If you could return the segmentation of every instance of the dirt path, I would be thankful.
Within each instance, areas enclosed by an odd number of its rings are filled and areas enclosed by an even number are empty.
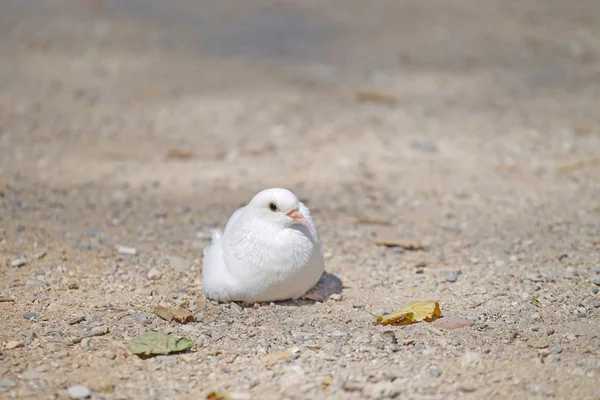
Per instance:
[[[82,384],[98,399],[197,399],[214,390],[229,393],[232,399],[377,398],[599,398],[600,350],[600,27],[600,1],[467,1],[302,1],[184,1],[134,0],[44,1],[4,0],[0,7],[0,300],[0,398],[68,398],[67,388]],[[345,282],[342,297],[321,302],[288,302],[251,308],[205,302],[200,284],[202,248],[208,244],[208,228],[224,224],[232,211],[262,188],[285,186],[309,202],[326,249],[326,269]],[[399,327],[377,326],[369,313],[389,311],[417,299],[436,299],[446,317],[466,318],[476,324],[450,331],[425,323]],[[193,339],[197,344],[190,353],[140,360],[123,347],[129,339],[152,328]],[[152,312],[156,305],[189,307],[197,321],[186,325],[163,321]],[[384,234],[425,244],[423,252],[376,246],[375,237]],[[287,357],[265,362],[266,355],[288,351]],[[120,254],[119,245],[136,248],[136,255]]]

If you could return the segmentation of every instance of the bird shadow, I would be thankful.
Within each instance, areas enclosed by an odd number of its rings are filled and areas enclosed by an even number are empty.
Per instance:
[[[317,302],[323,302],[329,299],[332,294],[341,294],[343,285],[341,279],[335,275],[324,271],[321,277],[317,284],[299,299],[278,301],[273,302],[273,303],[281,305],[298,306],[304,306],[311,305]],[[267,304],[272,302],[264,302],[266,303],[237,303],[243,307],[256,307],[262,304]]]
[[[315,286],[311,289],[304,295],[301,298],[301,300],[306,300],[315,302],[318,301],[322,302],[327,300],[333,294],[341,294],[343,285],[341,279],[335,275],[327,272],[323,272],[322,276]]]

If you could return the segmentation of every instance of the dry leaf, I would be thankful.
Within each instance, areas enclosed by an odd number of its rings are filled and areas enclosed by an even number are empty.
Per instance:
[[[578,126],[574,128],[573,131],[576,135],[589,135],[593,133],[594,133],[594,128],[590,126]]]
[[[192,159],[196,156],[193,152],[186,150],[182,149],[172,148],[167,151],[167,158],[170,159],[187,160]]]
[[[600,158],[595,157],[593,158],[583,159],[570,162],[559,165],[555,168],[560,172],[568,172],[600,164]]]
[[[161,306],[157,306],[154,311],[156,315],[165,320],[169,322],[174,321],[184,324],[190,322],[194,321],[194,314],[187,310],[182,308],[169,308]]]
[[[294,356],[294,355],[295,354],[290,351],[284,351],[282,352],[268,354],[262,359],[267,362],[271,361],[274,361]]]
[[[424,246],[420,242],[416,241],[407,240],[396,238],[383,236],[376,238],[376,245],[383,245],[389,247],[401,247],[406,250],[410,250],[414,251],[419,250],[423,250]]]
[[[378,225],[383,225],[388,226],[392,224],[391,221],[377,218],[367,217],[349,217],[351,218],[346,218],[346,222],[353,224],[357,224]]]
[[[433,321],[442,315],[438,302],[430,301],[417,301],[406,305],[391,313],[380,316],[377,316],[377,323],[384,325],[407,325],[412,323],[424,321],[429,322]]]
[[[398,101],[397,97],[391,94],[382,92],[369,90],[361,91],[356,93],[356,97],[357,101],[362,102],[380,103],[390,105],[395,105]]]

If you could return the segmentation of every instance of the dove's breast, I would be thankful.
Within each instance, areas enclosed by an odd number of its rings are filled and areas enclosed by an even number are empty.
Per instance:
[[[302,295],[316,284],[322,274],[324,267],[322,250],[318,237],[305,227],[291,228],[276,230],[266,226],[252,226],[245,223],[245,229],[232,229],[224,240],[224,260],[230,273],[237,278],[248,288],[248,295],[245,301],[267,301],[298,297]]]

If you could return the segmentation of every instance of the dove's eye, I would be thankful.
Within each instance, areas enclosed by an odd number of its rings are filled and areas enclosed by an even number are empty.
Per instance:
[[[268,205],[269,209],[273,212],[274,212],[278,211],[278,207],[274,202],[270,202]]]

